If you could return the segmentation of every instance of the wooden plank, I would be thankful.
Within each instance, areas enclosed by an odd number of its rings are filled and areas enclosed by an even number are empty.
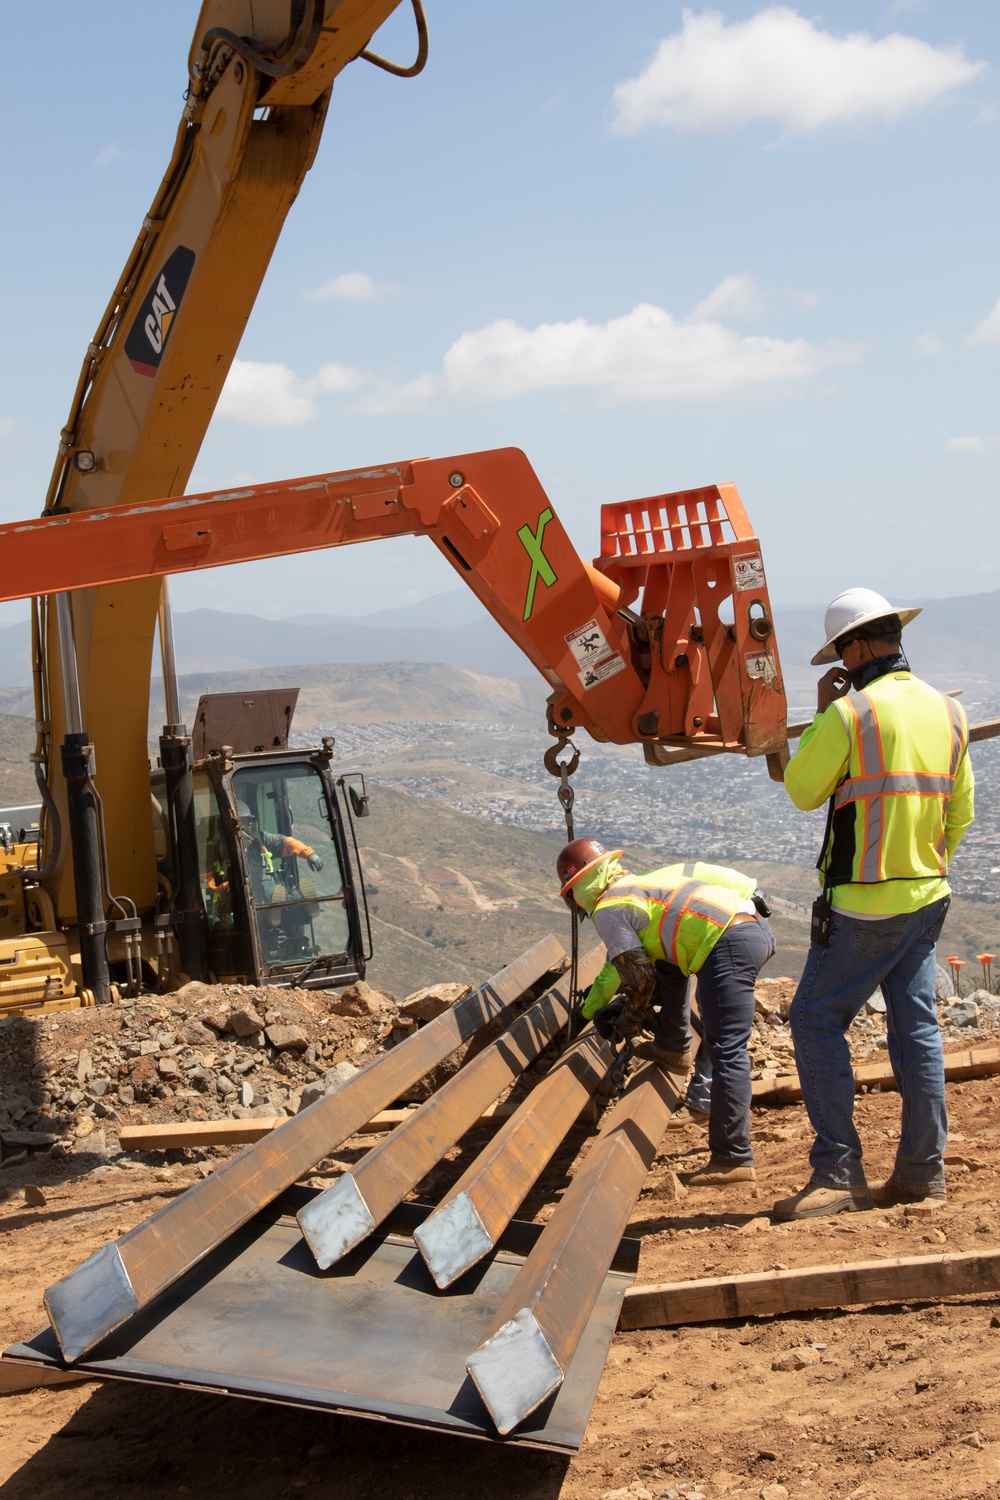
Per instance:
[[[1000,1291],[1000,1248],[982,1251],[901,1258],[801,1268],[628,1288],[618,1326],[624,1330],[736,1319],[881,1302],[911,1302]]]
[[[50,1369],[31,1363],[22,1363],[0,1357],[0,1394],[10,1394],[32,1390],[42,1386],[51,1386],[91,1380],[95,1377],[74,1372]]]
[[[118,1133],[122,1151],[179,1149],[212,1146],[242,1145],[259,1140],[291,1117],[283,1115],[277,1117],[227,1118],[217,1120],[126,1126]],[[400,1108],[381,1111],[356,1131],[356,1136],[390,1132],[411,1118],[417,1112],[415,1108]],[[495,1104],[484,1110],[475,1124],[482,1126],[508,1119],[510,1112],[505,1104]]]
[[[945,1081],[958,1081],[1000,1073],[1000,1047],[982,1047],[945,1053]],[[797,1071],[771,1079],[755,1080],[752,1085],[753,1104],[780,1104],[801,1101],[802,1093]],[[895,1091],[897,1086],[889,1063],[862,1064],[854,1069],[856,1089],[877,1086],[884,1090]]]

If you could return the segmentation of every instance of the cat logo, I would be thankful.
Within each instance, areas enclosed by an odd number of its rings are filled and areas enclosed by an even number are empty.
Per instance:
[[[194,251],[179,245],[170,255],[139,308],[125,342],[125,352],[136,373],[150,377],[155,376],[175,318],[195,262]]]

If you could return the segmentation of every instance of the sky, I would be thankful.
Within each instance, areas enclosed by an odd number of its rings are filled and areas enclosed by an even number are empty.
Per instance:
[[[994,185],[1000,133],[1000,7],[992,0],[834,0],[824,9],[743,2],[683,6],[668,0],[505,0],[505,5],[427,0],[431,58],[419,79],[397,80],[358,60],[338,80],[318,157],[288,218],[190,484],[192,490],[511,445],[524,449],[583,557],[598,552],[600,504],[726,480],[736,483],[762,543],[772,600],[779,608],[815,604],[856,583],[880,589],[894,602],[1000,589],[1000,207]],[[167,162],[180,110],[198,3],[54,0],[4,17],[11,56],[45,55],[45,70],[15,68],[8,79],[8,136],[0,295],[8,351],[0,366],[0,521],[38,514],[82,357]],[[174,608],[212,607],[264,615],[363,614],[453,588],[456,577],[427,541],[413,539],[206,572],[174,581]],[[415,52],[412,14],[402,6],[372,45],[406,62]]]

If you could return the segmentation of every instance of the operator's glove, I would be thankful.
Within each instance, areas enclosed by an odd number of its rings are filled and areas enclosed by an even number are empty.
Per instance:
[[[319,856],[314,853],[307,856],[307,863],[310,869],[316,872],[323,870],[323,861]]]
[[[599,1010],[594,1017],[593,1022],[596,1031],[600,1034],[602,1038],[615,1044],[623,1040],[623,1035],[619,1028],[623,1018],[624,1007],[622,1001],[613,1001]]]

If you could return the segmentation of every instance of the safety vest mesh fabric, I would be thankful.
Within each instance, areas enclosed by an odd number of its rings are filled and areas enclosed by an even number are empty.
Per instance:
[[[694,879],[681,881],[666,879],[669,870],[665,869],[639,877],[628,875],[613,884],[596,904],[595,916],[603,909],[628,906],[641,912],[644,920],[638,935],[644,949],[652,960],[665,960],[678,966],[684,974],[697,973],[743,902],[740,893]]]
[[[867,691],[839,702],[851,745],[847,775],[835,792],[832,837],[820,865],[830,886],[847,883],[874,884],[896,879],[918,879],[945,875],[946,869],[946,817],[958,767],[968,744],[967,722],[960,704],[906,674],[895,679],[912,687],[903,694]]]

